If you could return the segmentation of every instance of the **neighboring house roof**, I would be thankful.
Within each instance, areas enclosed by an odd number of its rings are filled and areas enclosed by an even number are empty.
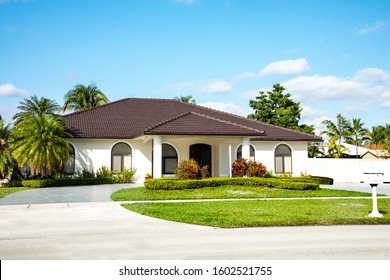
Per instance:
[[[369,153],[373,155],[377,158],[381,157],[385,157],[388,156],[388,151],[384,150],[386,149],[380,149],[377,145],[376,147],[375,145],[376,149],[372,149],[368,148],[369,146],[370,145],[368,145],[362,146],[358,146],[357,152],[357,156],[362,157],[362,158]],[[341,144],[346,148],[349,150],[345,152],[344,153],[353,157],[356,157],[356,146],[351,144],[345,143]]]
[[[113,102],[94,108],[70,114],[64,116],[65,123],[67,130],[76,138],[107,138],[114,139],[125,138],[129,139],[139,137],[145,135],[208,135],[253,136],[255,140],[262,140],[267,141],[274,140],[315,142],[323,141],[321,137],[316,136],[264,123],[228,113],[189,103],[185,103],[177,100],[171,99],[128,98]]]

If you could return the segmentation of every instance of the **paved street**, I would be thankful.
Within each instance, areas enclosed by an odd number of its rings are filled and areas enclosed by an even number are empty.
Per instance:
[[[0,199],[1,204],[13,204],[0,206],[0,259],[136,259],[140,260],[153,259],[268,259],[278,260],[345,259],[390,259],[390,225],[371,226],[338,226],[286,227],[223,229],[170,222],[140,215],[124,209],[116,202],[109,201],[110,187],[96,186],[94,187],[75,187],[40,189],[16,193],[11,197]],[[52,202],[46,196],[44,204],[37,203],[39,196],[51,193]],[[82,198],[87,201],[97,200],[95,202],[71,202]],[[59,197],[63,200],[55,204]],[[42,189],[50,192],[42,193]],[[30,198],[26,204],[25,199]]]
[[[114,202],[43,204],[0,206],[0,259],[184,259],[329,259],[390,259],[390,225],[382,226],[336,226],[253,228],[231,229],[221,229],[170,222],[143,216],[126,210]]]

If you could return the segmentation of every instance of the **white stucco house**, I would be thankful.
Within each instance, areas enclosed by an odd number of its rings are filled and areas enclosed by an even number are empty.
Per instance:
[[[143,181],[146,174],[150,173],[155,178],[167,176],[172,176],[174,170],[181,159],[195,159],[200,166],[208,165],[211,176],[229,176],[231,163],[236,159],[240,157],[251,159],[261,162],[274,173],[291,173],[298,176],[307,170],[307,143],[323,141],[320,137],[307,134],[288,129],[267,124],[235,115],[192,104],[169,99],[127,98],[94,108],[66,115],[64,119],[67,130],[73,137],[68,139],[73,149],[72,156],[66,168],[69,173],[80,172],[84,169],[96,170],[105,165],[112,170],[120,170],[131,167],[137,170],[136,181]]]

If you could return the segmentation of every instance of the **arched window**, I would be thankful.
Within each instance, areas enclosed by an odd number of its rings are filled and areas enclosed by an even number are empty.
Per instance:
[[[132,152],[131,148],[128,144],[121,142],[114,145],[111,152],[111,170],[115,172],[120,172],[124,170],[125,169],[131,168],[132,164]]]
[[[282,173],[292,173],[292,155],[291,150],[287,145],[283,144],[276,146],[275,153],[275,173],[279,174]]]
[[[176,169],[178,162],[178,156],[176,151],[174,147],[168,144],[162,144],[162,173],[165,174],[173,174],[175,169]]]
[[[249,159],[253,161],[255,161],[255,150],[253,146],[251,144],[250,146],[250,157]],[[240,145],[237,150],[237,159],[241,159],[242,157],[242,145]]]
[[[75,150],[73,146],[74,145],[69,144],[69,157],[63,168],[63,170],[65,173],[66,174],[71,175],[75,173]]]

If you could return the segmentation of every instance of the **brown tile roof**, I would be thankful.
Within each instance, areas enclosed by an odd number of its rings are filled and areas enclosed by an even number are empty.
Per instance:
[[[170,119],[162,122],[145,130],[145,134],[150,135],[223,135],[262,136],[264,135],[264,131],[262,131],[235,123],[194,112],[187,112]]]
[[[158,134],[165,135],[219,135],[242,136],[252,136],[258,140],[262,140],[266,141],[273,140],[298,141],[316,142],[322,141],[321,137],[311,135],[263,123],[235,115],[201,106],[170,99],[128,98],[109,103],[105,105],[75,113],[69,114],[64,117],[67,130],[76,138],[109,138],[114,139],[125,138],[129,139],[144,135],[154,135]]]

